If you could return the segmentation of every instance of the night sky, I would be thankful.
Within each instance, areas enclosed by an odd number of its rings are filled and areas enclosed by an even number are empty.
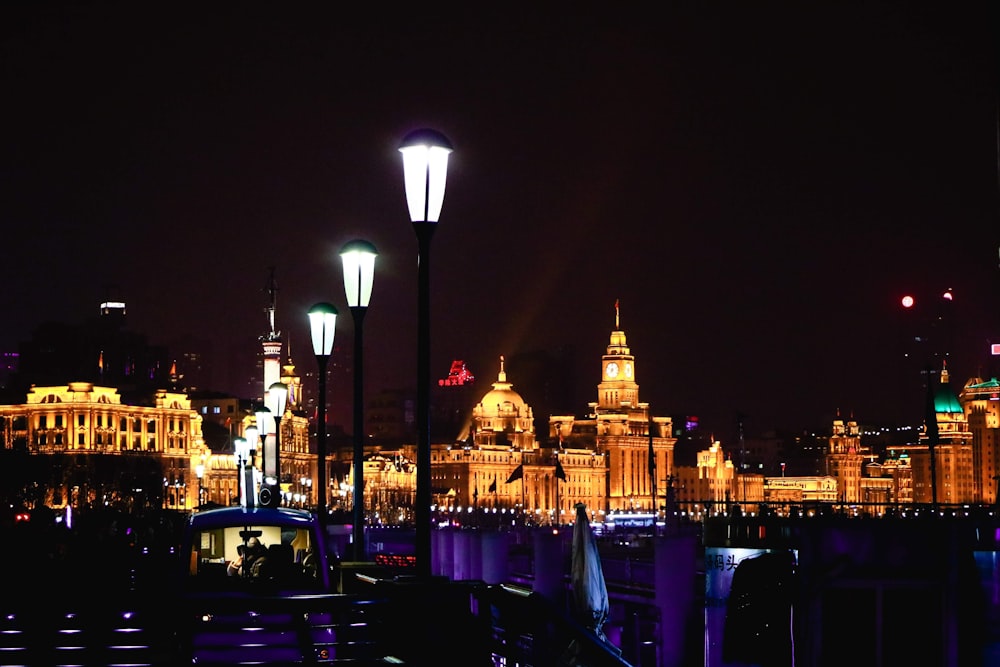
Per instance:
[[[750,431],[823,427],[838,409],[865,422],[886,422],[920,415],[919,373],[903,363],[902,340],[919,326],[903,321],[898,299],[910,291],[923,306],[951,287],[954,335],[949,365],[956,390],[972,375],[989,373],[988,342],[1000,342],[996,10],[987,3],[648,3],[625,11],[610,4],[530,3],[489,14],[476,10],[343,9],[342,3],[141,5],[19,3],[0,8],[0,213],[4,233],[1,349],[12,350],[44,320],[77,322],[96,315],[100,301],[117,297],[127,302],[129,327],[164,345],[191,335],[213,344],[218,388],[240,394],[265,330],[269,266],[277,279],[277,320],[301,372],[314,370],[305,312],[318,300],[341,307],[334,365],[343,364],[353,340],[337,252],[351,238],[367,239],[379,249],[374,297],[364,327],[367,390],[413,385],[416,372],[417,244],[406,215],[398,143],[412,129],[432,126],[454,144],[444,209],[431,249],[433,377],[445,376],[451,359],[466,359],[485,392],[496,377],[498,358],[539,350],[573,349],[578,382],[576,403],[555,410],[580,415],[595,395],[617,301],[636,364],[641,397],[657,415],[698,414],[705,426],[725,436],[741,412]],[[350,384],[333,377],[333,403],[349,406]],[[508,378],[528,398],[533,391]]]

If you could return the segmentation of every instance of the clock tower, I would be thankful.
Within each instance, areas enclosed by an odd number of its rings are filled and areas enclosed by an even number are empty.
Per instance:
[[[615,328],[612,332],[606,352],[602,357],[602,379],[598,386],[598,411],[619,411],[624,407],[638,407],[638,385],[636,381],[635,358],[630,352],[624,331],[621,330],[619,304],[616,300],[615,307]]]

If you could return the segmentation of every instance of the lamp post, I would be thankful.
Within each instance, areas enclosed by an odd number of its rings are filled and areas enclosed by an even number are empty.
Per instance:
[[[247,454],[247,444],[245,438],[235,438],[233,441],[234,457],[236,466],[237,480],[237,500],[239,505],[244,506],[246,505],[243,493],[243,486],[244,464]]]
[[[363,471],[364,437],[363,358],[363,323],[372,292],[374,276],[374,264],[377,251],[371,243],[361,240],[353,240],[343,246],[340,253],[342,259],[344,287],[354,326],[354,380],[353,403],[353,438],[354,496],[352,534],[355,561],[364,561],[366,557],[364,539],[364,486]]]
[[[313,481],[311,477],[302,477],[300,480],[301,497],[303,505],[308,507],[311,502]]]
[[[273,446],[268,447],[268,439],[274,432],[275,425],[271,410],[262,403],[255,411],[257,430],[260,436],[261,464],[261,486],[256,502],[264,506],[270,506],[277,502],[280,495],[277,488],[274,484],[275,480],[272,473],[270,473],[273,457]]]
[[[415,512],[416,524],[415,547],[417,576],[429,578],[431,573],[431,495],[429,394],[430,386],[430,276],[429,265],[430,243],[440,215],[446,183],[448,158],[453,149],[449,141],[439,132],[427,128],[409,133],[402,141],[399,149],[403,159],[405,191],[410,218],[418,240],[418,328],[417,371],[417,458]]]
[[[236,439],[237,454],[241,469],[237,473],[241,476],[240,487],[241,491],[240,504],[247,508],[255,507],[253,466],[259,435],[258,427],[250,426],[245,429],[245,438]]]
[[[280,382],[274,382],[268,389],[265,399],[274,424],[274,440],[270,450],[265,446],[265,468],[264,473],[272,492],[264,504],[273,507],[279,506],[282,498],[281,492],[280,439],[281,432],[280,425],[286,405],[288,390],[287,385]]]
[[[326,406],[327,366],[334,342],[335,326],[338,310],[331,304],[323,302],[314,305],[308,313],[313,348],[319,370],[318,385],[317,440],[317,507],[318,517],[321,527],[325,525],[327,510],[326,496],[328,481],[326,470]]]
[[[205,462],[206,464],[207,455],[203,452],[200,456],[200,462],[195,465],[195,472],[198,483],[198,499],[197,497],[198,506],[200,507],[205,503],[204,499],[205,495],[203,491],[204,485],[204,479],[206,467]]]

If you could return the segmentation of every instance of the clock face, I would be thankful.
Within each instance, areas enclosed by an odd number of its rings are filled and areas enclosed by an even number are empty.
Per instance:
[[[612,378],[617,377],[618,373],[618,365],[614,362],[609,362],[606,367],[606,373],[607,377]]]
[[[624,366],[624,372],[626,377],[628,378],[632,378],[633,372],[633,367],[631,363],[626,363]]]

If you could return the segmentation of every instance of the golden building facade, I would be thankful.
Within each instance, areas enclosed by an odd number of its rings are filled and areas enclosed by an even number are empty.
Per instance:
[[[201,491],[195,468],[207,454],[202,437],[202,417],[193,410],[186,394],[163,390],[156,393],[151,405],[124,405],[117,389],[84,382],[75,382],[61,386],[32,386],[24,404],[0,406],[0,435],[4,449],[22,451],[33,456],[62,457],[63,466],[52,466],[58,476],[43,488],[43,497],[35,499],[51,508],[78,507],[113,507],[131,511],[160,508],[190,510],[198,505]]]
[[[862,472],[864,460],[861,442],[861,428],[853,417],[845,422],[838,414],[832,425],[832,434],[828,442],[828,451],[826,455],[827,473],[837,481],[837,501],[848,504],[856,504],[862,501]]]
[[[437,510],[454,515],[485,512],[518,517],[517,521],[546,525],[571,520],[576,502],[581,502],[602,514],[606,506],[605,497],[606,467],[605,458],[592,449],[574,447],[568,443],[557,446],[542,446],[535,436],[533,410],[508,380],[502,356],[496,382],[473,408],[468,429],[458,442],[432,444],[431,460],[432,493]]]
[[[551,416],[549,422],[550,438],[557,439],[568,447],[591,452],[603,460],[606,467],[604,505],[608,511],[628,511],[658,512],[663,503],[668,481],[674,473],[673,451],[676,439],[671,436],[672,422],[671,417],[653,417],[648,403],[639,401],[638,364],[628,345],[625,331],[621,329],[619,307],[615,303],[615,329],[611,332],[609,344],[601,358],[601,380],[597,386],[598,401],[589,404],[590,414],[584,419],[563,415]]]
[[[913,476],[913,499],[915,503],[965,504],[974,502],[975,478],[973,462],[973,435],[969,430],[965,412],[950,387],[949,374],[946,367],[942,367],[938,383],[933,388],[933,406],[934,416],[933,431],[930,424],[926,424],[919,437],[917,445],[906,449],[911,461]]]
[[[971,436],[972,456],[972,464],[975,471],[973,495],[976,503],[989,504],[997,504],[998,496],[997,490],[1000,483],[1000,382],[994,377],[987,381],[977,377],[969,380],[960,392],[958,399],[963,408]]]

